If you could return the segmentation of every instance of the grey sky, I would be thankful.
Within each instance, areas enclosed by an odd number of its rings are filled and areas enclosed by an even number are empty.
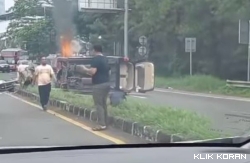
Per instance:
[[[14,5],[14,0],[5,0],[5,10],[7,10]]]

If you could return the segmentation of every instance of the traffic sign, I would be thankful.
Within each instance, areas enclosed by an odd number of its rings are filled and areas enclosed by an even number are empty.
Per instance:
[[[239,43],[242,44],[249,44],[249,27],[250,29],[249,25],[249,21],[241,20],[239,20]]]
[[[196,38],[185,38],[185,52],[196,52]]]
[[[195,52],[196,52],[196,38],[185,38],[185,52],[191,53],[190,54],[190,74],[192,77],[192,53]]]
[[[142,46],[138,49],[139,54],[142,56],[146,55],[147,54],[147,50],[146,47]]]
[[[139,39],[139,43],[143,46],[145,46],[147,43],[147,38],[145,36],[141,36]]]

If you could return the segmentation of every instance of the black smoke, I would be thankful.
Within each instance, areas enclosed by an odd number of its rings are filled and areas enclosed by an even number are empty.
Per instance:
[[[76,29],[74,21],[74,16],[77,10],[78,10],[75,4],[75,1],[77,0],[53,0],[53,17],[55,25],[56,30],[57,44],[59,49],[61,49],[61,46],[60,41],[62,36],[65,37],[66,37],[71,40],[72,40],[74,36],[76,33]]]

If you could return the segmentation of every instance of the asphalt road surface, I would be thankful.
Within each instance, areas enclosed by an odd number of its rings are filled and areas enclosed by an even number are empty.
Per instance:
[[[87,145],[104,145],[111,144],[130,143],[145,143],[145,141],[139,139],[139,138],[117,131],[114,129],[110,129],[104,132],[94,132],[90,130],[90,126],[86,125],[86,123],[80,120],[76,122],[75,121],[74,119],[68,121],[52,114],[45,112],[34,106],[28,103],[22,101],[16,98],[10,94],[4,93],[0,93],[0,105],[1,103],[0,112],[0,147],[23,146],[72,146]],[[83,128],[88,126],[89,130]],[[83,127],[79,127],[79,122]]]
[[[212,120],[213,129],[222,133],[233,135],[241,135],[250,132],[250,99],[239,98],[222,96],[203,94],[196,94],[185,92],[181,92],[170,90],[159,89],[155,89],[155,91],[144,94],[133,94],[134,98],[139,98],[147,101],[155,105],[161,105],[174,107],[178,109],[185,109],[190,110],[207,117]],[[15,77],[15,73],[5,73],[0,75],[0,77],[6,80],[10,79]]]
[[[184,109],[188,110],[193,111],[208,118],[212,121],[213,129],[224,134],[228,134],[233,136],[242,135],[250,131],[250,99],[233,97],[223,96],[204,94],[198,94],[186,92],[169,90],[160,89],[156,89],[155,91],[146,94],[144,99],[154,104],[159,105],[170,106],[179,109]]]

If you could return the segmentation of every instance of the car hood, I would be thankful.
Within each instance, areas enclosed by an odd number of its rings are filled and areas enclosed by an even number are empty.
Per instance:
[[[0,66],[8,66],[8,64],[0,64]]]
[[[6,81],[2,80],[0,80],[0,84],[6,83]]]

